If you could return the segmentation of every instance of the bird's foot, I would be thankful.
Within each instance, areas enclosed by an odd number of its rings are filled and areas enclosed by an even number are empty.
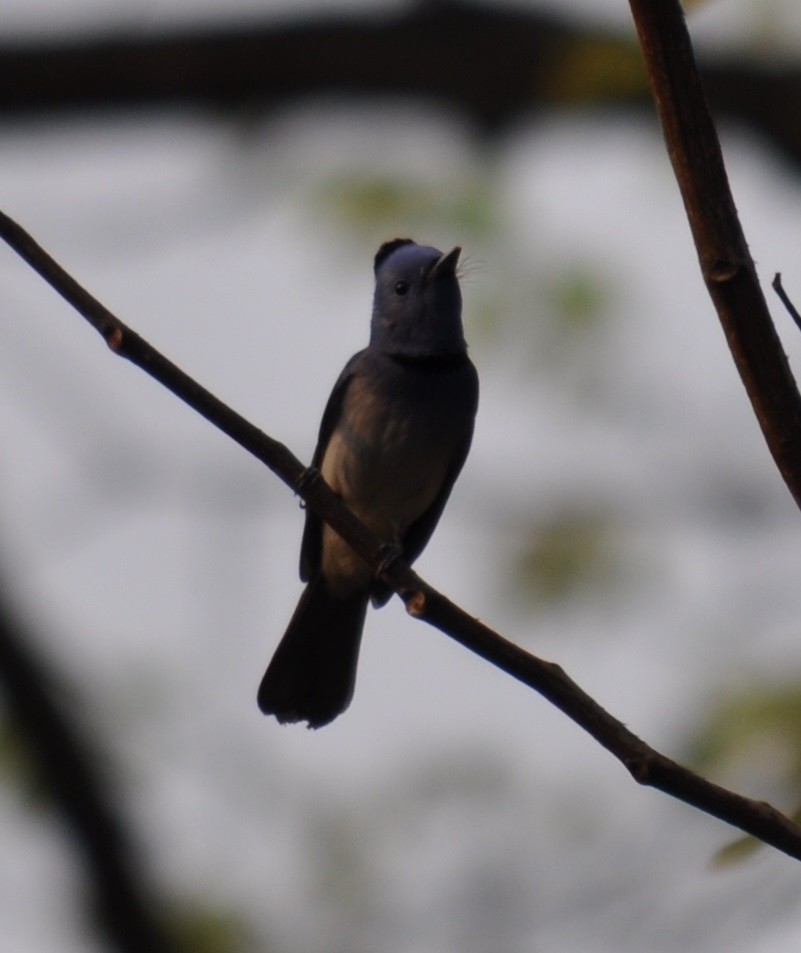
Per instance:
[[[393,562],[397,559],[403,557],[403,550],[401,545],[397,542],[383,544],[380,551],[380,561],[377,568],[376,574],[380,576],[389,570]]]
[[[321,472],[316,467],[310,466],[303,470],[295,482],[293,487],[295,494],[304,497],[307,492],[322,478]],[[301,506],[305,508],[306,504],[305,499],[301,499]]]

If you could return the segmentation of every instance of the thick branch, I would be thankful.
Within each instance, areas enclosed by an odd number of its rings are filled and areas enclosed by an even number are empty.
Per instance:
[[[697,250],[702,273],[727,338],[728,344],[770,451],[797,504],[801,507],[801,398],[769,314],[735,208],[716,131],[706,103],[679,0],[630,0],[670,158],[677,178]]]
[[[796,858],[801,860],[801,829],[770,806],[741,796],[711,783],[652,749],[600,706],[565,674],[560,667],[527,653],[474,618],[425,583],[408,565],[397,559],[382,571],[382,576],[405,601],[409,613],[424,620],[544,696],[619,759],[639,783],[649,785],[725,821]],[[257,457],[296,492],[378,570],[386,556],[385,547],[347,509],[316,472],[306,469],[285,446],[271,439],[208,392],[129,329],[64,271],[21,227],[0,212],[0,235],[101,333],[114,352],[134,362]]]
[[[181,946],[171,937],[162,912],[145,878],[123,820],[99,777],[98,758],[80,725],[61,702],[62,689],[31,648],[32,641],[0,591],[0,681],[12,727],[23,740],[36,778],[53,802],[77,844],[90,878],[93,913],[107,938],[119,953],[180,953]]]

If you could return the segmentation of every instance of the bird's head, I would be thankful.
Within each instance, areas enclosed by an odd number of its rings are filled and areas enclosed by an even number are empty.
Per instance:
[[[445,254],[432,247],[419,245],[409,239],[396,239],[382,245],[376,254],[374,268],[376,281],[370,343],[386,353],[412,357],[421,357],[457,355],[466,351],[461,316],[461,296],[456,269],[461,250],[458,246]]]

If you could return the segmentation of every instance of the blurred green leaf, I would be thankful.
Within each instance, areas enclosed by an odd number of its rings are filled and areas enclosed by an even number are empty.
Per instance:
[[[38,768],[34,755],[30,752],[27,741],[9,718],[0,722],[0,773],[7,781],[15,786],[27,808],[41,809],[50,805],[50,794]]]
[[[418,232],[436,226],[437,230],[445,228],[459,235],[486,235],[495,225],[495,204],[491,191],[476,179],[453,184],[444,189],[440,183],[429,184],[414,178],[356,174],[329,179],[323,183],[318,194],[322,206],[354,228],[385,231],[394,233],[405,230]]]
[[[563,332],[571,333],[585,330],[599,323],[611,297],[607,284],[597,269],[587,263],[576,263],[573,267],[551,279],[547,291],[549,300],[555,315],[557,326]]]
[[[737,839],[727,844],[716,853],[713,858],[714,866],[723,868],[743,862],[756,853],[764,844],[755,837],[749,835]]]
[[[199,906],[181,910],[173,915],[172,927],[178,948],[195,953],[237,953],[254,948],[244,921],[232,913]]]
[[[801,678],[774,683],[764,682],[751,685],[723,696],[697,731],[688,748],[690,762],[704,774],[715,774],[737,772],[742,776],[753,776],[767,781],[779,789],[782,802],[801,804]],[[755,838],[743,837],[726,844],[715,857],[715,865],[724,866],[740,862],[751,856],[763,844]],[[801,822],[801,808],[791,815],[796,822]]]
[[[640,50],[626,39],[593,37],[579,38],[563,49],[561,59],[555,60],[546,80],[548,94],[556,100],[562,100],[574,107],[578,103],[590,104],[605,100],[610,97],[621,98],[640,95],[647,89],[647,75]]]
[[[780,768],[787,782],[801,789],[801,681],[795,680],[779,684],[767,683],[755,684],[722,697],[691,742],[690,755],[694,763],[704,770],[725,768],[735,759],[740,762],[747,753],[753,760],[761,757],[767,752],[773,765]]]
[[[743,862],[752,856],[765,846],[764,842],[753,836],[746,835],[727,844],[714,855],[713,862],[716,867],[727,867]],[[801,824],[801,808],[789,815],[791,820],[797,824]]]
[[[595,513],[579,511],[564,511],[552,517],[549,521],[532,527],[529,531],[529,538],[518,558],[514,574],[517,591],[522,592],[527,600],[536,605],[565,602],[580,592],[606,583],[614,576],[617,562],[609,521]]]

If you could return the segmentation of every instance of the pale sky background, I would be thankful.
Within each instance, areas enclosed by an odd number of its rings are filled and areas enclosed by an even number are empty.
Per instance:
[[[801,668],[798,582],[799,516],[765,449],[701,280],[675,184],[656,127],[619,118],[558,115],[516,128],[491,150],[479,150],[458,117],[415,105],[379,108],[313,103],[242,126],[170,111],[7,123],[0,139],[0,204],[105,303],[172,359],[304,459],[310,458],[322,407],[343,362],[367,340],[374,249],[401,233],[444,248],[461,244],[472,263],[464,283],[466,333],[481,376],[482,396],[473,450],[445,515],[418,568],[425,578],[524,647],[561,663],[579,683],[652,745],[676,756],[721,692],[752,680],[796,675]],[[139,371],[110,355],[96,335],[9,250],[0,247],[3,346],[0,350],[0,558],[44,650],[70,681],[86,719],[114,760],[124,806],[166,895],[185,904],[231,913],[249,925],[255,951],[461,953],[795,952],[801,938],[798,864],[769,849],[727,871],[713,869],[710,858],[734,833],[718,822],[632,783],[620,765],[541,699],[405,614],[397,601],[369,616],[354,703],[344,717],[319,732],[280,727],[257,711],[254,690],[301,591],[296,568],[303,514],[284,485]],[[81,926],[79,867],[59,827],[8,784],[0,786],[0,919],[5,953],[75,953],[102,949]],[[765,287],[778,269],[801,299],[801,195],[797,173],[744,130],[726,128],[722,136],[736,201]],[[560,512],[599,513],[609,522],[610,579],[565,604],[533,608],[511,595],[509,576],[528,531]],[[220,3],[6,2],[0,15],[0,33],[153,23],[218,15]],[[770,10],[797,52],[801,19],[796,4],[719,0],[698,17],[706,39],[716,19],[744,37]],[[579,275],[601,288],[600,321],[573,335],[555,331],[552,288]],[[359,184],[392,176],[426,200],[400,209],[396,221],[357,218]],[[768,765],[720,780],[772,799],[782,787]],[[801,367],[801,336],[771,298],[771,307],[791,362]],[[485,209],[487,224],[472,230],[455,208],[472,203]],[[592,4],[622,24],[624,3]]]

